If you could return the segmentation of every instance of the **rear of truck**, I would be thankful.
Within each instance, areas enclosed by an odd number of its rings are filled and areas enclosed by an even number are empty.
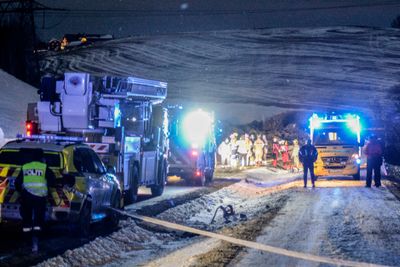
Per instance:
[[[186,112],[181,107],[170,109],[171,123],[170,122],[169,154],[169,167],[168,176],[178,176],[189,183],[193,183],[202,186],[206,183],[212,181],[214,172],[216,148],[215,139],[213,114],[199,109]]]

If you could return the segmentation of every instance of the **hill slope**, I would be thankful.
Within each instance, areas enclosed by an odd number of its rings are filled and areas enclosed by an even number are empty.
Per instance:
[[[400,31],[395,29],[382,29],[355,27],[330,27],[332,28],[277,29],[207,32],[129,38],[116,40],[90,47],[59,53],[49,53],[42,56],[41,67],[43,72],[60,74],[66,71],[85,71],[96,74],[132,75],[152,79],[159,79],[169,82],[169,99],[179,101],[225,103],[241,105],[241,109],[230,109],[243,113],[249,106],[270,107],[279,107],[285,109],[327,110],[332,109],[370,113],[375,112],[382,117],[394,111],[390,97],[400,83],[399,69],[400,65]]]

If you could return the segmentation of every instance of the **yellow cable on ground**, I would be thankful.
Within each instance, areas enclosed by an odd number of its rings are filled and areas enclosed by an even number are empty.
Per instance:
[[[116,211],[126,216],[139,220],[172,229],[191,233],[200,235],[225,241],[234,244],[267,252],[282,255],[289,257],[310,261],[330,264],[342,266],[367,267],[382,267],[385,265],[380,265],[376,264],[337,259],[310,254],[298,252],[276,247],[271,246],[251,241],[244,240],[215,233],[194,228],[169,222],[150,217],[133,214],[113,209]]]

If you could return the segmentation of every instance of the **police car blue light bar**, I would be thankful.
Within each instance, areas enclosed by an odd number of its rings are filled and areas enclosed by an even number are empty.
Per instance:
[[[85,140],[86,139],[82,137],[66,136],[46,135],[26,135],[18,134],[16,137],[16,138],[21,139],[36,140],[45,141],[60,141],[79,142],[84,142]]]

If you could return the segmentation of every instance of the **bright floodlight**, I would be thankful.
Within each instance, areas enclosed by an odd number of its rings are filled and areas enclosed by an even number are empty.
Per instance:
[[[204,145],[205,142],[210,132],[212,125],[212,119],[208,113],[204,111],[200,109],[187,114],[183,121],[183,127],[185,136],[187,141],[189,141],[192,145],[192,147],[198,147]]]

